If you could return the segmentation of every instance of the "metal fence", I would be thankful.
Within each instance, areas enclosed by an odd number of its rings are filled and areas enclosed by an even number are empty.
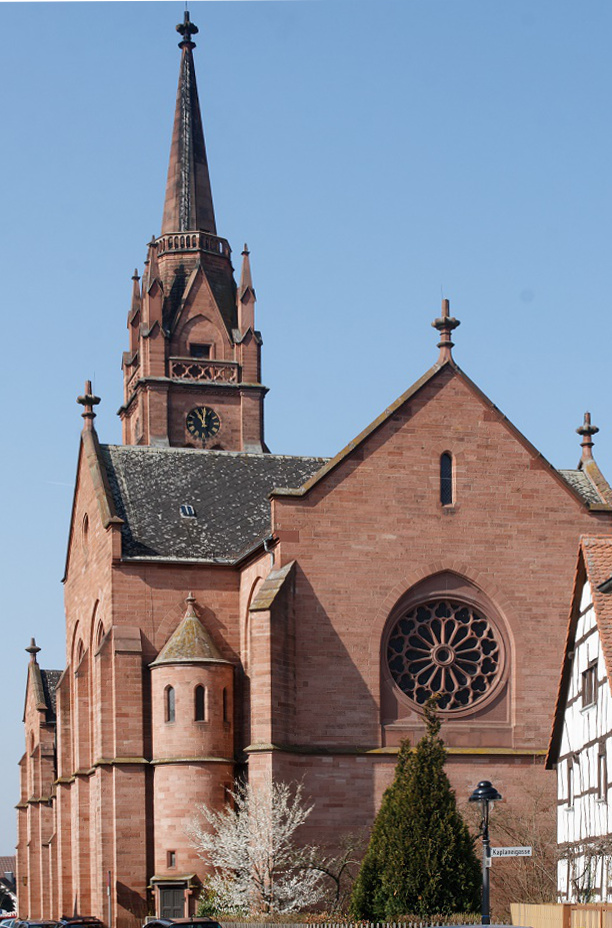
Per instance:
[[[223,928],[252,928],[432,928],[432,926],[443,926],[476,925],[481,923],[481,916],[473,913],[457,913],[451,916],[445,915],[433,915],[427,918],[422,918],[409,916],[404,920],[397,922],[338,921],[312,922],[268,922],[251,920],[237,921],[231,921],[221,918]]]

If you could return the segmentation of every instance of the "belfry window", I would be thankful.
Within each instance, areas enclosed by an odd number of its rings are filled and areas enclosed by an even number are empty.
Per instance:
[[[192,358],[205,359],[209,359],[211,356],[211,344],[195,343],[191,343],[189,346],[189,353]]]
[[[454,502],[453,493],[453,462],[452,455],[448,452],[444,452],[440,458],[440,501],[442,505],[450,505]]]
[[[195,704],[195,721],[207,721],[207,709],[206,688],[199,684],[195,689],[195,694],[194,698]]]
[[[175,722],[175,692],[174,687],[168,686],[165,691],[165,722]]]

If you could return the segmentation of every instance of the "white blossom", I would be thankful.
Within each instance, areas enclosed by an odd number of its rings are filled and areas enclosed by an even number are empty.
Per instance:
[[[304,804],[302,787],[278,782],[264,787],[238,786],[232,794],[233,804],[215,812],[203,803],[198,808],[198,816],[191,825],[190,837],[199,854],[215,870],[208,883],[220,911],[240,910],[250,913],[285,913],[311,908],[322,896],[322,873],[312,868],[314,849],[295,846],[295,832],[306,820],[313,808]]]

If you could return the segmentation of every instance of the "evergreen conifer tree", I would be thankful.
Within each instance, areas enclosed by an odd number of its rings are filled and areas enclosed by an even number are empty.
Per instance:
[[[455,796],[444,769],[446,751],[439,735],[440,727],[435,697],[424,706],[427,731],[413,753],[407,740],[403,742],[399,753],[394,782],[385,792],[380,810],[374,823],[368,848],[353,890],[351,906],[353,916],[374,921],[394,920],[405,914],[428,915],[479,911],[482,872],[468,828],[457,810]]]

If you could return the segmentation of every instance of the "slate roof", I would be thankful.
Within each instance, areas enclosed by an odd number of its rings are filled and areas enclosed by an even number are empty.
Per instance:
[[[42,681],[44,695],[47,708],[47,722],[54,722],[56,719],[56,688],[63,671],[55,670],[45,670],[41,668],[40,673]]]
[[[558,472],[571,487],[578,492],[587,503],[592,504],[599,504],[606,503],[606,499],[599,493],[595,485],[589,478],[584,471],[578,470],[560,469]]]
[[[118,515],[123,519],[123,558],[171,559],[232,563],[270,532],[270,504],[268,496],[277,487],[299,487],[324,465],[328,459],[320,458],[174,448],[101,445],[100,450]],[[180,510],[181,505],[191,505],[195,511],[195,518],[183,517]]]

